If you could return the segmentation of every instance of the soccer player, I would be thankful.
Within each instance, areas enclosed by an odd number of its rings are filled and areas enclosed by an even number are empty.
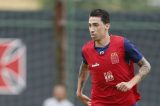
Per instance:
[[[136,87],[139,82],[150,72],[151,67],[149,63],[141,53],[137,49],[128,39],[121,36],[115,35],[109,35],[110,21],[108,12],[104,10],[100,9],[96,9],[91,11],[88,24],[89,24],[89,29],[92,40],[87,43],[83,46],[82,51],[83,60],[80,67],[79,74],[77,89],[77,95],[81,102],[83,102],[85,106],[138,106],[137,102],[140,98],[140,96],[138,92]],[[91,74],[92,85],[91,92],[91,99],[84,94],[83,95],[83,90],[84,86],[89,74]],[[139,71],[135,74],[134,73],[134,63],[137,63],[139,67]]]

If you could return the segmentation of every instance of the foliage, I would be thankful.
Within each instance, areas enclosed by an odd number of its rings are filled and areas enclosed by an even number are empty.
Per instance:
[[[76,7],[79,7],[79,9],[83,9],[88,10],[96,8],[101,8],[106,9],[110,11],[144,11],[144,12],[156,10],[160,10],[160,7],[153,7],[149,4],[148,0],[78,0],[76,3]]]
[[[160,10],[160,6],[155,7],[150,4],[150,2],[153,0],[62,0],[60,1],[64,1],[65,5],[66,8],[70,8],[69,10],[79,9],[80,10],[90,10],[96,8],[101,8],[106,9],[110,11],[125,11],[123,12],[130,11],[140,11],[144,12],[153,11],[158,11]],[[40,1],[42,5],[42,9],[47,10],[52,10],[55,4],[56,0],[38,0]]]
[[[41,4],[42,9],[45,10],[53,10],[55,2],[55,0],[39,0],[39,1]]]

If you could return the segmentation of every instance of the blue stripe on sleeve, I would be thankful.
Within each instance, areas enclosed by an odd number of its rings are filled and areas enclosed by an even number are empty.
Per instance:
[[[88,64],[85,58],[83,52],[82,55],[83,61],[82,59],[83,63]]]
[[[143,56],[140,52],[135,46],[134,44],[129,41],[129,40],[125,38],[124,44],[125,48],[126,56],[127,61],[131,60],[135,62],[135,63],[139,62],[142,58]]]

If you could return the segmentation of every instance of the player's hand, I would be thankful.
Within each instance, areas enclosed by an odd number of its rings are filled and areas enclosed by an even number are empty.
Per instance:
[[[117,89],[123,92],[127,92],[128,90],[132,89],[133,86],[131,86],[133,85],[128,82],[122,82],[120,83],[119,83],[116,85]]]
[[[85,95],[83,94],[79,94],[77,95],[78,97],[81,101],[82,102],[83,102],[85,106],[91,106],[91,99]]]

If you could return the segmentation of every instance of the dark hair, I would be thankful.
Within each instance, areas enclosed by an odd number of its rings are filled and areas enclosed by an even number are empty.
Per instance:
[[[90,16],[91,18],[91,16],[96,17],[101,17],[101,19],[104,24],[109,23],[110,23],[109,14],[107,11],[100,9],[95,9],[91,11]]]

